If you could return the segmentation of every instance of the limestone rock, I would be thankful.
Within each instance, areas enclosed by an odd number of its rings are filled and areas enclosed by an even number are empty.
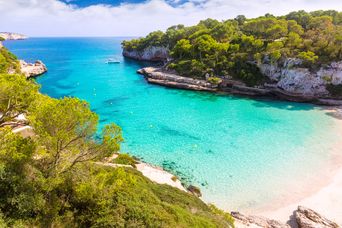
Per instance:
[[[289,58],[282,65],[276,64],[267,63],[259,64],[258,66],[262,74],[263,74],[276,83],[277,86],[287,92],[303,94],[304,95],[316,96],[325,97],[330,95],[325,86],[329,84],[338,85],[342,84],[342,61],[336,62],[332,62],[331,64],[324,66],[317,70],[312,70],[300,66],[302,62],[301,59]]]
[[[180,76],[169,72],[165,72],[160,68],[151,67],[147,67],[139,70],[137,72],[144,75],[146,79],[149,83],[157,84],[169,87],[191,90],[204,91],[217,91],[217,88],[210,83],[204,80],[196,79],[193,78]]]
[[[338,228],[339,226],[335,223],[327,219],[316,212],[310,209],[306,208],[302,206],[298,206],[298,210],[295,211],[295,217],[299,228]]]
[[[233,216],[235,221],[234,223],[235,227],[238,228],[248,227],[253,228],[289,228],[290,226],[286,224],[282,224],[282,223],[275,220],[269,219],[263,217],[257,216],[247,216],[242,214],[238,212],[231,212],[232,218]]]
[[[34,64],[28,63],[22,60],[20,60],[20,65],[21,71],[27,78],[34,77],[38,76],[46,72],[47,72],[47,68],[44,63],[38,60]]]
[[[0,37],[4,38],[6,40],[20,40],[27,39],[28,37],[24,35],[16,33],[2,32],[0,32]]]
[[[169,52],[168,48],[164,47],[152,46],[153,47],[148,47],[146,48],[142,51],[129,51],[125,49],[123,51],[123,55],[126,57],[131,58],[136,60],[145,61],[164,61],[168,60],[169,56]]]

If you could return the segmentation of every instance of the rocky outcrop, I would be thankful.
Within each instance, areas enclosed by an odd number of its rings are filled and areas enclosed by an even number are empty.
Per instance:
[[[188,77],[184,77],[173,74],[168,72],[164,72],[161,68],[148,67],[138,70],[137,72],[144,75],[146,79],[149,83],[162,85],[164,86],[183,89],[191,90],[204,91],[217,91],[217,85],[213,85],[210,83],[204,80],[195,79]]]
[[[308,102],[321,105],[336,106],[342,106],[342,100],[338,99],[334,99],[328,96],[321,97],[313,94],[305,94],[298,92],[287,91],[277,86],[277,84],[266,84],[256,87],[251,87],[240,81],[229,79],[224,79],[217,85],[204,80],[180,76],[172,72],[163,70],[162,68],[151,67],[147,67],[136,71],[140,74],[144,75],[146,80],[150,83],[174,88],[190,90],[205,91],[223,93],[255,97],[253,96],[269,97],[296,102]]]
[[[38,76],[47,72],[47,68],[44,63],[38,60],[34,64],[28,63],[22,60],[20,60],[20,65],[21,71],[27,78],[34,77]]]
[[[123,56],[137,60],[144,61],[167,61],[169,57],[169,52],[168,48],[164,47],[156,47],[152,46],[154,47],[148,47],[146,48],[142,51],[137,51],[135,50],[131,51],[126,49],[123,50]]]
[[[299,208],[295,212],[295,218],[297,222],[299,228],[338,228],[339,226],[335,223],[327,219],[316,212],[310,209],[306,208],[302,206],[297,207]]]
[[[284,224],[278,221],[258,216],[247,216],[242,214],[238,212],[231,212],[231,214],[234,219],[234,224],[236,228],[250,227],[257,228],[290,228],[290,226],[286,224]]]
[[[16,33],[2,32],[0,32],[0,37],[1,37],[6,40],[20,40],[27,39],[28,37],[24,35]]]
[[[302,67],[302,61],[299,59],[295,59],[291,58],[286,60],[283,64],[270,64],[270,63],[258,65],[261,72],[262,73],[273,81],[280,88],[287,92],[298,93],[303,95],[325,97],[329,96],[329,93],[326,87],[328,84],[337,85],[342,85],[342,61],[336,62],[321,67],[317,70],[311,70],[308,68]]]

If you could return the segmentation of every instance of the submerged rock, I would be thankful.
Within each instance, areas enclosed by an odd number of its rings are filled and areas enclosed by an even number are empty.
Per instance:
[[[327,219],[313,210],[306,208],[302,206],[298,206],[298,208],[295,212],[295,217],[299,228],[337,228],[340,226],[335,223]]]
[[[22,60],[20,60],[20,65],[21,71],[27,78],[34,77],[38,76],[46,72],[47,72],[47,68],[44,63],[38,60],[34,64],[28,63]]]

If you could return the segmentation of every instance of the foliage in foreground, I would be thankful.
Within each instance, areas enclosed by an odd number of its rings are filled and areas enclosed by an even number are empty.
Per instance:
[[[3,47],[4,48],[0,48],[0,73],[7,73],[10,71],[17,73],[20,73],[20,70],[19,63],[15,55],[14,55],[5,48]]]
[[[180,75],[203,78],[207,74],[214,76],[220,76],[231,75],[250,84],[257,84],[265,79],[255,65],[262,63],[282,63],[285,59],[293,57],[302,59],[305,66],[314,66],[342,59],[342,12],[331,11],[316,11],[309,13],[303,11],[293,12],[284,16],[276,17],[270,14],[258,18],[248,19],[242,15],[232,19],[220,22],[212,19],[201,21],[197,25],[188,27],[178,25],[168,28],[165,33],[161,31],[152,32],[146,37],[123,42],[122,47],[129,51],[142,51],[149,46],[160,46],[168,48],[174,60],[167,67],[176,70]]]
[[[14,120],[13,114],[20,113],[25,113],[29,123],[34,129],[37,136],[30,138],[24,138],[18,134],[14,134],[9,127],[0,127],[0,227],[156,227],[231,227],[233,222],[229,214],[219,213],[194,196],[169,186],[156,184],[147,179],[134,169],[128,168],[117,168],[107,167],[94,163],[119,151],[122,140],[121,129],[113,124],[104,127],[102,134],[97,134],[98,118],[96,114],[91,111],[87,103],[76,98],[53,99],[49,97],[38,93],[38,88],[33,81],[26,81],[23,75],[14,75],[0,74],[0,112],[4,114],[3,120]],[[132,162],[128,155],[121,155],[119,160],[123,162]],[[10,112],[4,112],[11,101],[16,101]],[[10,92],[14,88],[22,92]]]

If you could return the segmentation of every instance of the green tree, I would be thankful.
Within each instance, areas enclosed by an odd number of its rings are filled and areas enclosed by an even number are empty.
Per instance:
[[[21,114],[26,114],[33,101],[37,98],[38,92],[38,85],[26,80],[24,76],[20,75],[0,74],[0,127],[6,124],[6,122],[12,121]]]
[[[191,54],[192,46],[189,40],[184,39],[180,39],[182,40],[179,40],[172,50],[171,55],[175,57],[177,57],[181,59],[185,56],[190,56]]]
[[[30,139],[25,139],[18,135],[12,133],[11,129],[7,127],[0,128],[0,214],[7,218],[8,225],[12,225],[17,220],[33,220],[40,212],[44,204],[43,194],[40,193],[39,189],[39,185],[36,180],[39,175],[39,173],[32,164],[33,156],[36,149],[36,144]]]
[[[95,139],[98,121],[98,117],[95,113],[91,112],[87,103],[75,98],[65,98],[58,100],[42,97],[35,105],[36,110],[30,117],[30,121],[36,132],[39,136],[37,140],[42,147],[39,156],[39,165],[44,174],[48,177],[53,176],[57,176],[71,170],[77,163],[100,160],[111,155],[112,153],[117,152],[120,148],[119,144],[122,142],[121,129],[117,126],[113,124],[105,127],[100,140]]]

